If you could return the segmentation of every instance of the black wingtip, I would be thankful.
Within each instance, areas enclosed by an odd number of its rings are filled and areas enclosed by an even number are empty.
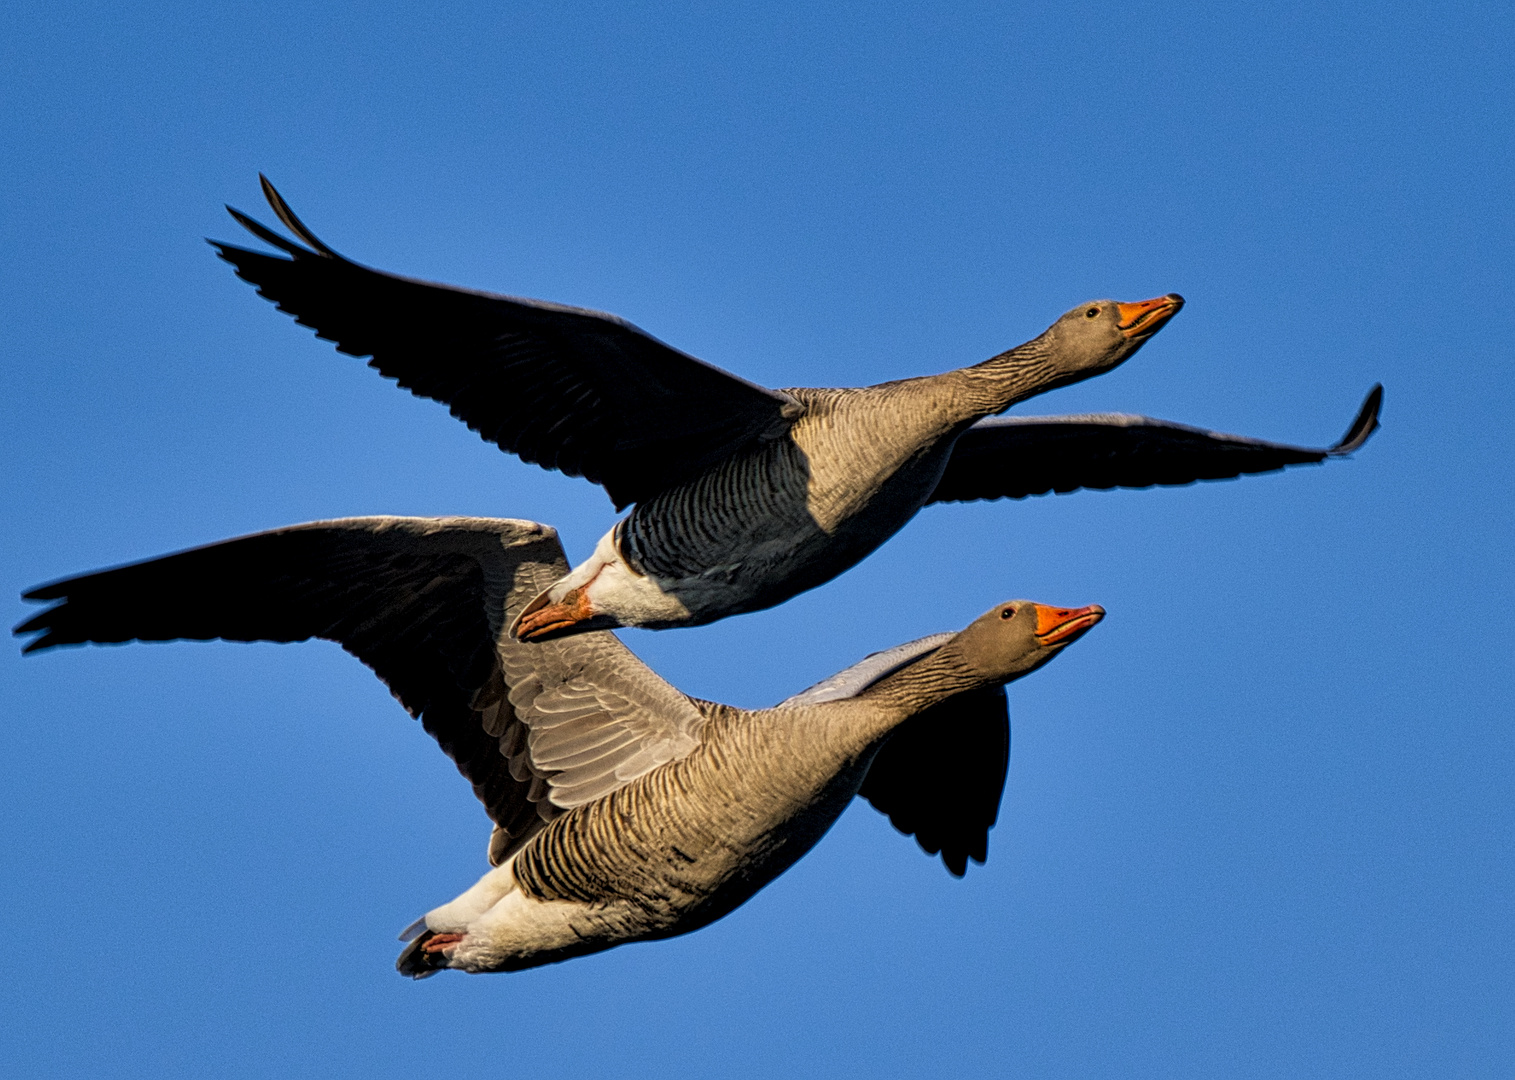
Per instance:
[[[24,655],[66,644],[81,644],[77,641],[69,642],[65,634],[60,633],[58,624],[60,615],[68,605],[70,587],[76,579],[66,578],[46,583],[32,588],[21,594],[21,599],[35,603],[48,603],[49,605],[13,627],[11,631],[12,635],[19,638],[37,635],[24,642],[22,650]]]
[[[340,258],[335,251],[327,246],[314,235],[293,212],[285,201],[265,175],[260,172],[259,179],[265,198],[284,225],[319,253],[330,258]]]
[[[37,635],[24,643],[22,650],[24,655],[47,647],[52,643],[53,632],[52,617],[61,605],[55,605],[33,614],[28,618],[12,627],[11,634],[16,637],[23,638],[33,634]],[[56,599],[56,596],[43,595],[50,591],[50,586],[39,586],[22,594],[22,599],[35,602]]]
[[[225,209],[239,225],[260,239],[297,258],[311,256],[315,253],[281,236],[248,215],[227,204]],[[215,240],[207,241],[219,249],[222,257],[226,257],[226,250],[239,250]]]
[[[24,655],[47,648],[56,642],[51,641],[51,627],[44,622],[40,625],[36,625],[43,617],[36,616],[13,627],[11,632],[14,637],[28,639],[23,642],[21,651]],[[27,638],[34,634],[38,636]]]
[[[1356,417],[1347,432],[1339,442],[1330,448],[1329,452],[1333,457],[1349,454],[1360,448],[1377,429],[1381,426],[1378,419],[1383,399],[1383,384],[1375,384],[1365,399]]]

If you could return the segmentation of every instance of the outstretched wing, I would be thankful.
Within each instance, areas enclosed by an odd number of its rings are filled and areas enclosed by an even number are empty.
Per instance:
[[[969,858],[982,864],[987,858],[988,832],[996,822],[1008,768],[1010,735],[1007,698],[1002,685],[957,694],[910,719],[893,732],[875,756],[859,792],[901,832],[913,836],[926,853],[940,856],[950,873],[963,877]],[[807,705],[856,696],[885,677],[928,654],[955,635],[948,633],[925,638],[873,655],[788,700],[783,705]]]
[[[959,439],[930,502],[1027,497],[1051,492],[1066,493],[1082,488],[1102,489],[1178,485],[1272,471],[1353,453],[1377,428],[1383,387],[1373,387],[1343,440],[1328,448],[1300,447],[1209,431],[1146,417],[1117,414],[1034,417],[1002,417],[983,420],[968,429]]]
[[[228,206],[234,218],[260,238],[291,256],[284,258],[211,241],[220,255],[263,296],[348,354],[372,358],[369,365],[418,396],[442,402],[480,436],[527,461],[602,484],[619,508],[651,497],[758,438],[782,433],[802,409],[792,396],[751,383],[675,350],[614,315],[543,302],[472,291],[390,275],[349,261],[321,242],[302,224],[264,177],[264,193],[279,218],[307,247],[291,241]]]
[[[554,530],[532,522],[462,518],[377,518],[319,522],[275,530],[43,586],[26,594],[26,599],[59,602],[17,627],[17,634],[35,634],[26,652],[79,643],[199,639],[294,641],[317,637],[335,641],[372,668],[456,763],[497,825],[489,847],[492,861],[501,862],[545,822],[576,802],[560,793],[602,784],[605,765],[620,783],[694,747],[702,721],[694,706],[652,673],[607,631],[537,645],[511,641],[504,629],[520,608],[569,569]],[[554,704],[583,690],[583,679],[593,683],[585,696],[596,705],[586,725],[599,733],[602,754],[591,761],[562,754],[551,735]],[[535,744],[543,745],[547,765],[535,757]]]

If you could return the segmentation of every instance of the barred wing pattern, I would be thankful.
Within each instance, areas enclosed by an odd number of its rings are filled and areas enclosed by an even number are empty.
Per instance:
[[[511,705],[529,728],[529,749],[533,765],[549,774],[550,798],[556,806],[567,809],[598,799],[664,763],[684,757],[698,745],[705,718],[692,701],[650,670],[609,631],[599,631],[535,643],[502,640],[500,654]]]
[[[1186,484],[1278,470],[1293,465],[1315,463],[1354,452],[1377,429],[1383,387],[1374,386],[1344,438],[1329,448],[1301,447],[1220,433],[1147,417],[1119,414],[990,418],[973,425],[959,439],[930,502],[1015,498],[1081,489],[1137,488]]]
[[[349,261],[318,240],[297,218],[265,178],[260,178],[268,201],[283,223],[308,247],[294,242],[228,206],[235,219],[258,237],[291,256],[287,259],[211,240],[218,253],[264,296],[346,354],[372,358],[369,365],[416,395],[442,402],[481,437],[528,461],[603,485],[619,509],[677,484],[757,438],[780,435],[802,409],[793,397],[749,382],[678,351],[616,316],[557,304],[472,291],[391,275]]]

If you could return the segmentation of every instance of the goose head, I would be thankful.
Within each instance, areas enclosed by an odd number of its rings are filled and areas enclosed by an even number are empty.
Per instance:
[[[959,633],[948,645],[961,663],[986,683],[1003,683],[1018,679],[1041,667],[1103,619],[1106,611],[1098,605],[1076,608],[1055,607],[1023,600],[1004,602],[980,617]]]
[[[1091,300],[1066,312],[1042,335],[1042,341],[1059,367],[1081,379],[1113,369],[1131,356],[1181,309],[1185,301],[1179,294],[1172,293],[1154,299],[1129,303],[1110,300]]]

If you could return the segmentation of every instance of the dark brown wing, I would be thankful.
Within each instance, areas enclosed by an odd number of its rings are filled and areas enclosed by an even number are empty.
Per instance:
[[[15,628],[15,634],[37,634],[24,648],[29,652],[70,644],[187,639],[291,642],[317,637],[332,640],[370,666],[456,763],[498,827],[490,851],[498,861],[557,810],[545,801],[547,779],[530,764],[526,730],[507,698],[497,650],[509,608],[518,608],[568,568],[554,530],[531,522],[464,518],[425,519],[376,517],[311,523],[266,532],[42,586],[25,594],[27,600],[58,602]]]
[[[369,365],[418,396],[440,401],[483,438],[528,461],[602,484],[619,508],[654,496],[761,436],[780,434],[801,410],[793,397],[746,381],[672,348],[616,316],[554,304],[472,291],[390,275],[347,260],[316,239],[263,178],[264,193],[283,223],[310,247],[294,243],[228,206],[234,217],[257,236],[292,256],[284,258],[211,241],[216,249],[258,292],[347,354],[372,358]]]
[[[961,693],[913,717],[891,735],[875,757],[859,792],[901,832],[915,837],[922,850],[940,857],[953,876],[964,876],[969,858],[981,864],[987,860],[988,831],[995,825],[1008,770],[1010,733],[1007,698],[1002,685]]]
[[[1066,493],[1079,489],[1140,488],[1158,485],[1180,485],[1278,470],[1291,465],[1315,463],[1358,450],[1377,427],[1383,387],[1375,385],[1343,440],[1328,448],[1299,447],[1209,431],[1147,417],[1113,414],[988,419],[975,424],[960,437],[930,502],[1027,497],[1051,492]]]

